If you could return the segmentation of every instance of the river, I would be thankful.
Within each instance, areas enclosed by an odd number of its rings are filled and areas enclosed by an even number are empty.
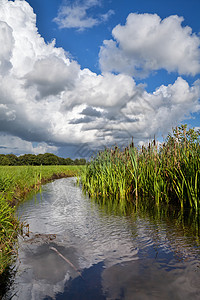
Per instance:
[[[83,194],[80,187],[76,186],[74,178],[65,178],[50,183],[42,187],[42,192],[21,204],[18,210],[19,219],[29,225],[29,231],[25,227],[26,236],[19,238],[19,257],[14,267],[15,273],[11,286],[3,299],[37,300],[62,299],[106,299],[111,300],[124,299],[128,300],[163,299],[177,300],[200,299],[200,255],[199,236],[195,236],[194,231],[188,228],[177,219],[171,220],[167,217],[153,218],[148,214],[137,213],[121,214],[96,203]]]

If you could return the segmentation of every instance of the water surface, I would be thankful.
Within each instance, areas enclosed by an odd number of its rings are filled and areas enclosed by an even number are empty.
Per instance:
[[[45,299],[125,299],[134,299],[138,300],[153,299],[200,299],[200,251],[197,221],[195,229],[180,223],[178,219],[171,220],[167,217],[155,218],[147,214],[137,213],[133,211],[127,215],[122,215],[96,203],[83,194],[80,188],[76,186],[74,178],[66,178],[48,184],[43,187],[42,193],[23,203],[18,210],[18,214],[21,220],[29,224],[30,235],[20,239],[19,258],[15,268],[17,271],[11,288],[4,299],[36,300]]]

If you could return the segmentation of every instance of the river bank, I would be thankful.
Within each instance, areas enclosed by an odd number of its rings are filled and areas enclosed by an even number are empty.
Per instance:
[[[17,205],[22,201],[29,195],[36,192],[40,189],[41,185],[53,180],[66,177],[78,176],[82,167],[80,166],[0,166],[0,276],[4,273],[14,258],[18,254],[15,248],[16,240],[17,236],[21,229],[21,225],[19,221],[15,218],[15,213]]]

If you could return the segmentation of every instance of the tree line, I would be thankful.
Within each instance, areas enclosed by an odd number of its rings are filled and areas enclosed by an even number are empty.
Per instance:
[[[37,154],[39,155],[31,154],[26,154],[19,156],[17,156],[13,154],[9,154],[5,155],[6,154],[0,154],[0,165],[18,166],[25,165],[32,165],[36,166],[41,165],[85,165],[87,161],[83,158],[73,160],[70,158],[65,158],[59,157],[54,154],[50,153],[46,153],[44,154]]]

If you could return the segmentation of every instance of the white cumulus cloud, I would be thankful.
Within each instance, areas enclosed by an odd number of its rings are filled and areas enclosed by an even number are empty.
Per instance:
[[[1,74],[5,74],[10,68],[11,70],[12,65],[10,61],[11,55],[12,55],[13,45],[14,41],[12,33],[12,28],[5,22],[0,21],[0,63],[0,72]]]
[[[200,39],[192,30],[189,26],[182,27],[183,18],[176,15],[170,16],[162,20],[157,14],[141,14],[131,13],[127,18],[125,25],[118,25],[112,30],[113,40],[105,40],[100,52],[100,64],[103,71],[123,72],[133,76],[146,77],[151,71],[155,71],[161,69],[165,69],[169,72],[177,71],[180,74],[195,75],[200,72]]]
[[[59,26],[61,28],[75,28],[81,31],[87,28],[91,28],[100,24],[101,23],[106,22],[113,13],[114,15],[114,10],[109,10],[108,12],[99,15],[93,16],[89,14],[91,8],[102,5],[100,0],[85,0],[83,1],[68,1],[67,4],[61,6],[58,15],[54,20]]]
[[[74,61],[67,65],[66,62],[58,57],[54,56],[48,56],[44,58],[36,61],[31,72],[30,72],[25,76],[26,80],[26,86],[32,86],[32,85],[36,86],[41,98],[51,95],[56,95],[67,88],[68,89],[73,89],[75,82],[78,77],[78,75],[80,68],[78,64]]]
[[[13,153],[16,155],[22,155],[28,153],[38,154],[42,153],[43,154],[47,152],[55,152],[59,149],[55,146],[51,146],[43,142],[33,145],[32,143],[21,139],[21,138],[14,136],[2,134],[0,134],[0,153],[3,154],[8,154]]]

